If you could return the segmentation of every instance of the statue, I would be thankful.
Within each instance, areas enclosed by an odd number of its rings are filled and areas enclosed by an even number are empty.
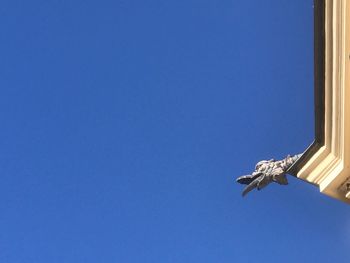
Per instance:
[[[263,188],[272,182],[275,182],[281,185],[287,185],[288,181],[286,175],[293,164],[299,159],[302,154],[291,156],[289,155],[284,159],[277,161],[273,159],[269,160],[264,160],[257,163],[255,167],[255,171],[251,175],[247,175],[241,176],[236,180],[238,183],[247,185],[243,191],[241,196],[245,196],[247,193],[256,188],[259,190]]]

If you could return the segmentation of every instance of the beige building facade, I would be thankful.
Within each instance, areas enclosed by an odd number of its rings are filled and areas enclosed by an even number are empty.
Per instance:
[[[299,178],[315,185],[319,187],[321,193],[325,194],[350,204],[350,0],[315,0],[314,7],[315,44],[315,140],[292,169],[292,173]]]

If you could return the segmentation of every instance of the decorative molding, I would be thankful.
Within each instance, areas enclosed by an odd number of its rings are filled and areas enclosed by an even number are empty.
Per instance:
[[[318,142],[318,149],[304,161],[296,173],[297,177],[319,186],[321,192],[338,199],[350,203],[350,117],[350,10],[350,3],[346,0],[335,0],[319,1],[315,0],[315,6],[320,3],[324,5],[324,97],[323,104],[324,124],[322,129],[324,142]],[[317,132],[321,131],[316,123],[316,144],[317,142]],[[321,106],[316,104],[316,114],[319,110],[317,106]]]

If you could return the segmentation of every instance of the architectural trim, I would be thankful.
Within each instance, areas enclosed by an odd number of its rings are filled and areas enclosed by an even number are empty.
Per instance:
[[[325,137],[324,131],[325,121],[325,49],[325,0],[315,0],[314,3],[314,92],[315,126],[314,125],[315,133],[315,138],[314,142],[310,145],[297,162],[293,165],[288,172],[296,177],[299,171],[315,154],[324,145]]]
[[[321,192],[350,204],[350,168],[350,66],[350,3],[346,0],[335,0],[319,1],[315,0],[315,113],[316,117],[315,126],[315,141],[305,153],[303,157],[295,166],[293,172],[299,178],[311,183],[319,186]],[[323,26],[319,25],[323,22]],[[323,59],[319,57],[323,55]],[[319,71],[323,70],[323,74]]]

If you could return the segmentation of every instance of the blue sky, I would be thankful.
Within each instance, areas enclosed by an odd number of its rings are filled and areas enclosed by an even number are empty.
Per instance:
[[[260,192],[253,192],[243,199],[240,194],[243,186],[235,184],[235,177],[251,172],[257,161],[268,158],[283,158],[289,153],[301,153],[313,140],[313,17],[312,1],[271,0],[267,1],[225,0],[148,1],[144,0],[85,1],[39,0],[28,1],[4,0],[0,7],[1,50],[0,71],[0,155],[0,260],[5,263],[26,262],[126,262],[305,262],[347,262],[350,242],[350,212],[347,205],[319,194],[318,189],[292,177],[288,187],[272,185]]]

